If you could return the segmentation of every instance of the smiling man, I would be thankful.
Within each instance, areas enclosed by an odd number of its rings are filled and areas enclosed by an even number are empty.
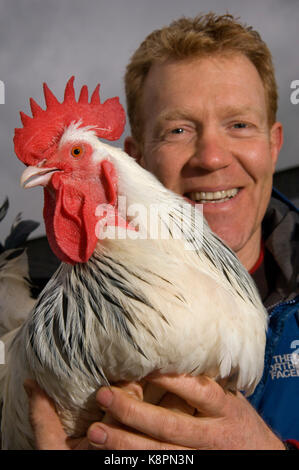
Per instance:
[[[100,406],[107,411],[105,422],[91,425],[86,439],[79,442],[68,441],[51,404],[43,392],[31,383],[26,384],[30,396],[31,414],[38,448],[86,448],[90,445],[100,449],[282,449],[299,446],[299,414],[297,402],[299,391],[299,373],[292,354],[299,335],[298,318],[298,213],[288,204],[271,198],[272,179],[282,142],[282,125],[276,121],[277,91],[270,52],[258,33],[228,15],[218,16],[210,14],[191,19],[183,18],[149,35],[133,55],[126,74],[126,90],[132,135],[125,140],[125,150],[143,166],[156,175],[165,186],[194,202],[202,203],[205,217],[213,230],[235,251],[243,264],[254,276],[265,304],[269,309],[269,328],[264,375],[253,396],[247,401],[241,393],[224,392],[220,385],[205,377],[179,377],[153,376],[147,380],[168,391],[158,405],[143,402],[143,387],[139,384],[126,384],[121,387],[102,387],[97,396]],[[290,373],[280,380],[274,371],[287,368]]]
[[[236,252],[245,266],[250,270],[260,254],[261,224],[270,198],[272,187],[272,177],[282,141],[282,125],[276,121],[270,128],[268,119],[267,100],[263,84],[255,66],[241,53],[218,53],[211,57],[170,60],[152,66],[145,80],[142,98],[142,112],[144,124],[142,144],[131,138],[126,139],[126,150],[146,168],[157,176],[166,187],[195,201],[204,204],[204,214],[213,230]]]

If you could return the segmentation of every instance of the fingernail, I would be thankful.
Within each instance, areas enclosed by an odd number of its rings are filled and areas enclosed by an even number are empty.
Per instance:
[[[100,445],[104,444],[107,438],[107,434],[103,428],[97,424],[96,424],[92,426],[88,432],[88,438],[91,443]]]
[[[97,399],[100,405],[104,408],[108,408],[111,406],[113,399],[113,392],[107,387],[102,387],[97,394]]]

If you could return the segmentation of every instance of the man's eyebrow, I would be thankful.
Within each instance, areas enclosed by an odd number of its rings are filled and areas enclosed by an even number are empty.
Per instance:
[[[176,109],[164,111],[160,114],[158,118],[158,122],[180,119],[186,119],[191,120],[191,112],[188,110],[177,108]]]
[[[257,107],[255,107],[251,105],[244,105],[239,106],[224,106],[221,112],[224,116],[228,116],[232,117],[237,116],[241,116],[251,114],[255,114],[259,116],[261,118],[263,117],[263,113],[262,110]]]
[[[178,108],[179,109],[177,109],[162,111],[158,117],[155,123],[154,128],[154,132],[156,133],[160,132],[167,121],[184,120],[192,121],[191,112],[189,111]]]
[[[263,114],[262,110],[249,104],[250,105],[229,105],[221,106],[220,109],[221,114],[226,115],[233,116],[249,114],[253,113],[259,115],[261,118]],[[157,120],[157,125],[158,125],[166,121],[181,119],[185,119],[191,121],[195,119],[191,110],[178,108],[175,108],[171,110],[162,111]]]

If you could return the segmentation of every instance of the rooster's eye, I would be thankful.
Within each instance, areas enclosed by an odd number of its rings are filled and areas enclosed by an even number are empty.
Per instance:
[[[71,155],[76,158],[80,157],[83,153],[83,147],[79,145],[75,145],[77,146],[72,147],[71,151]]]

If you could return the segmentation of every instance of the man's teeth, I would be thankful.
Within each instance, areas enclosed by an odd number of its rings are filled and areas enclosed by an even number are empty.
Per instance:
[[[209,202],[213,203],[222,202],[228,200],[233,197],[238,193],[238,189],[234,187],[234,189],[225,190],[214,192],[192,192],[188,194],[188,196],[191,200],[202,203]]]

